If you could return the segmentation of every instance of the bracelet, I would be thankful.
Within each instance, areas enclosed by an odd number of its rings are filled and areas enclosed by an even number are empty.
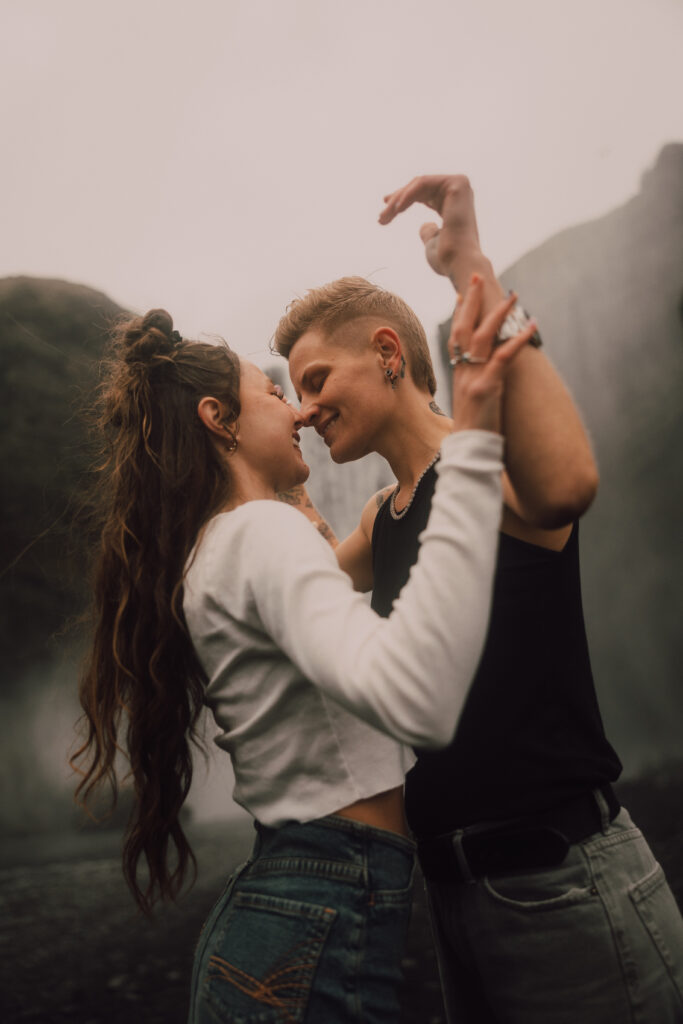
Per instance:
[[[518,302],[510,312],[501,326],[494,341],[493,347],[495,348],[504,342],[514,337],[527,327],[531,319],[528,314]],[[527,343],[536,348],[540,348],[543,342],[537,329]]]

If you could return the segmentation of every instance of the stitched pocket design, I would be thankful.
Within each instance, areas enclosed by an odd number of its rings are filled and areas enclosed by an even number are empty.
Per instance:
[[[203,981],[203,996],[219,1020],[229,1020],[235,1024],[297,1024],[303,1020],[315,972],[330,928],[337,912],[330,908],[277,897],[250,893],[235,893],[225,924],[212,946]]]

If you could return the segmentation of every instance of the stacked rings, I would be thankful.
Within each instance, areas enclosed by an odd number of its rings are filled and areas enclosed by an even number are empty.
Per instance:
[[[489,359],[474,356],[468,351],[462,352],[459,346],[454,346],[452,355],[449,360],[450,366],[454,368],[460,364],[485,364]]]

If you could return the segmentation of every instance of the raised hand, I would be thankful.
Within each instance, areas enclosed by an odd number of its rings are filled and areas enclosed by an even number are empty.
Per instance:
[[[417,202],[422,203],[439,214],[442,219],[442,226],[432,222],[424,223],[420,229],[420,236],[425,246],[425,255],[434,272],[449,277],[453,280],[458,268],[458,263],[481,253],[474,204],[474,195],[468,178],[463,175],[427,175],[414,178],[409,184],[384,197],[385,206],[379,217],[380,224],[387,225],[399,214]]]
[[[513,293],[497,304],[491,312],[482,316],[483,282],[481,277],[475,273],[464,296],[456,308],[448,348],[453,374],[453,412],[454,430],[481,429],[500,432],[502,420],[501,405],[506,373],[510,364],[534,334],[537,324],[532,320],[524,330],[504,343],[496,345],[497,333],[517,300],[517,296]]]

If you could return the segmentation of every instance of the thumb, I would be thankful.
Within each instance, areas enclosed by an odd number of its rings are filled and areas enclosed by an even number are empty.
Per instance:
[[[423,244],[427,245],[429,241],[439,234],[440,229],[436,223],[432,222],[429,222],[422,225],[419,230],[419,234]]]

